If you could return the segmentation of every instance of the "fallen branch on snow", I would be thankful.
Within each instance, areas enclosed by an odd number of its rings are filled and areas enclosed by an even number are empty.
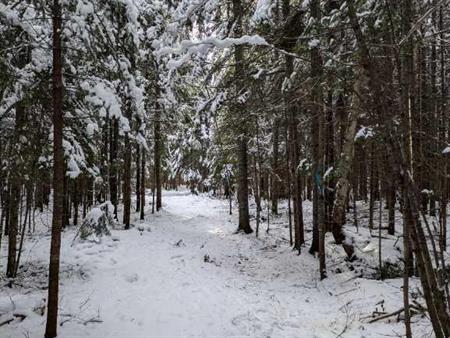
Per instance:
[[[372,317],[379,314],[380,315],[368,321],[368,323],[372,323],[385,319],[395,316],[400,315],[403,311],[404,313],[404,307],[400,308],[400,309],[390,313],[377,312],[373,312]],[[414,304],[410,304],[410,308],[411,316],[415,314],[422,313],[424,313],[425,308],[419,304],[417,305]]]
[[[0,322],[0,327],[4,325],[10,324],[12,322],[16,319],[18,318],[21,320],[19,320],[20,322],[24,320],[27,316],[24,314],[18,313],[14,313],[13,315]]]

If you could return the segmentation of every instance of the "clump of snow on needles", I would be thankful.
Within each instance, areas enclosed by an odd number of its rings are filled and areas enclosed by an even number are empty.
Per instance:
[[[355,141],[362,138],[362,139],[366,139],[370,138],[374,136],[373,131],[371,127],[366,127],[362,126],[358,132],[356,133],[355,137]]]
[[[272,8],[274,7],[274,3],[272,3],[272,0],[258,0],[256,7],[256,9],[252,17],[252,20],[257,23],[260,22],[267,20],[271,17],[272,13]]]

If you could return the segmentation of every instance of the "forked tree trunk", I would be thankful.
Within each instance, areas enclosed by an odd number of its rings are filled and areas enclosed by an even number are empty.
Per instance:
[[[337,244],[342,244],[349,258],[353,258],[354,253],[353,244],[347,243],[343,229],[346,219],[346,211],[347,201],[351,187],[350,176],[355,148],[355,138],[357,130],[358,120],[361,113],[362,105],[360,98],[361,90],[367,82],[364,74],[359,70],[354,87],[354,93],[348,117],[348,122],[342,146],[341,155],[335,171],[337,181],[336,185],[335,198],[332,213],[332,217],[333,227],[332,232]]]

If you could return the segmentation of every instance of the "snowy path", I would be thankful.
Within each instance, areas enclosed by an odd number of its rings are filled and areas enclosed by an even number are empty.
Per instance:
[[[63,276],[61,304],[60,337],[222,337],[239,336],[262,337],[335,337],[343,332],[342,337],[378,337],[403,331],[401,324],[363,324],[360,318],[374,311],[378,302],[385,300],[386,311],[396,310],[402,305],[397,282],[382,282],[359,279],[350,271],[334,275],[324,282],[318,282],[317,261],[306,252],[298,257],[279,236],[265,237],[264,231],[261,239],[234,233],[236,227],[234,216],[227,215],[227,202],[203,196],[193,196],[185,192],[167,192],[164,196],[164,211],[157,215],[149,215],[144,222],[135,221],[136,227],[128,231],[114,231],[113,236],[117,241],[106,241],[101,244],[79,243],[71,247],[72,232],[66,232],[63,238],[63,270],[69,270]],[[30,315],[22,322],[0,327],[0,337],[41,337],[44,329],[45,319],[30,310],[46,296],[44,290],[32,290],[25,296],[3,288],[8,293],[8,298],[0,293],[0,314],[12,306],[9,297],[14,299],[15,312],[19,310]],[[26,260],[45,262],[48,251],[48,236],[29,246]]]

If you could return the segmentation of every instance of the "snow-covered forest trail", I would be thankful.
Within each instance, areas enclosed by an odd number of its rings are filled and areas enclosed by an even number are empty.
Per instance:
[[[378,303],[384,300],[385,311],[393,311],[401,307],[399,283],[360,279],[351,271],[331,275],[327,280],[320,282],[317,270],[317,260],[306,252],[298,256],[277,232],[287,234],[287,229],[274,222],[272,233],[259,239],[252,235],[235,234],[235,215],[229,216],[227,202],[203,195],[197,196],[182,192],[165,192],[163,211],[155,215],[149,215],[144,222],[135,221],[135,227],[129,231],[115,230],[111,239],[99,243],[76,243],[71,247],[74,234],[71,230],[64,232],[62,250],[62,276],[59,337],[226,337],[235,336],[268,337],[335,337],[342,333],[341,337],[378,337],[402,332],[402,324],[364,324],[362,318],[369,315],[377,308],[382,309]],[[42,337],[46,320],[31,309],[39,306],[46,294],[40,287],[45,285],[46,277],[32,272],[46,267],[49,242],[47,234],[26,247],[24,262],[30,273],[23,281],[25,290],[3,288],[0,294],[0,312],[20,312],[28,315],[23,322],[14,322],[1,328],[1,337]],[[37,278],[32,286],[30,281],[33,277]]]

